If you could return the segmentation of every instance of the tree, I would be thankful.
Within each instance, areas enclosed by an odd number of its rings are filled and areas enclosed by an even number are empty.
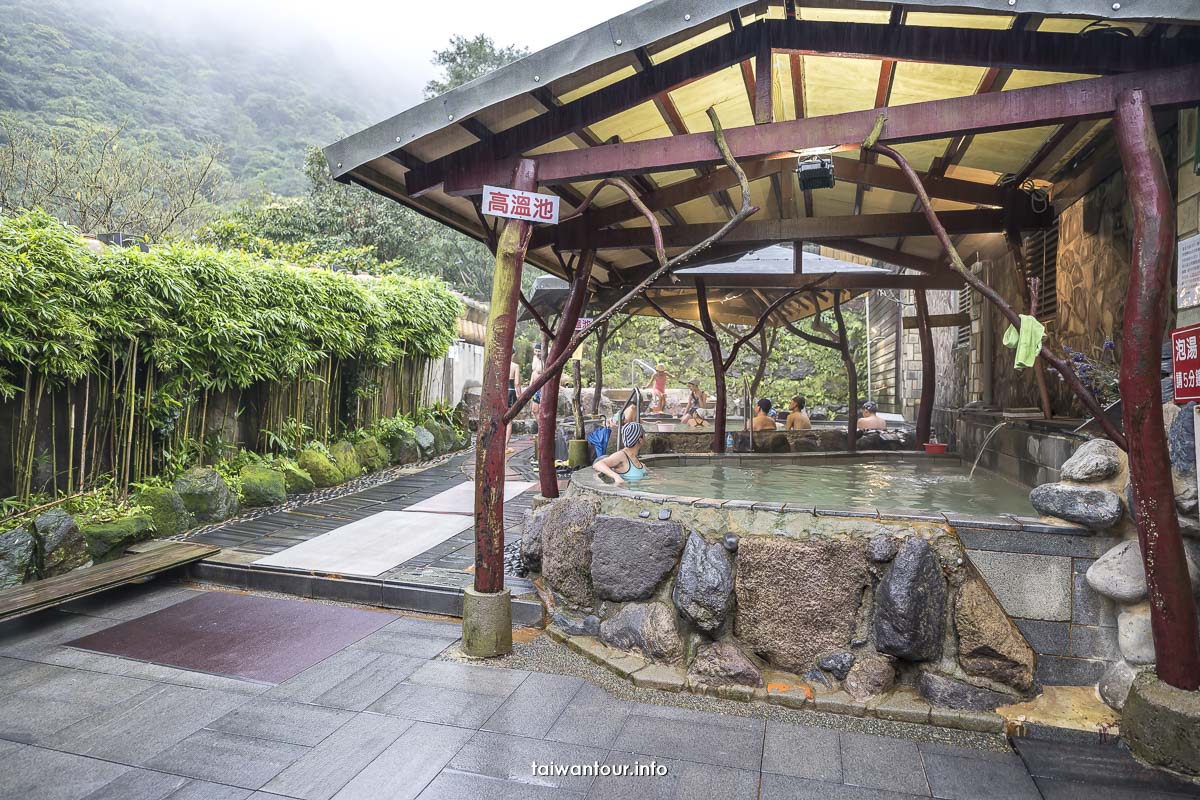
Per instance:
[[[424,90],[426,99],[432,98],[528,55],[529,49],[512,45],[498,48],[490,37],[485,34],[480,34],[471,39],[457,34],[451,38],[448,48],[436,51],[431,63],[442,68],[444,75],[443,80],[435,79],[428,82]]]
[[[219,150],[213,145],[203,145],[188,156],[170,157],[150,145],[131,142],[123,130],[91,125],[62,129],[30,129],[0,117],[0,206],[7,214],[39,207],[86,233],[126,233],[157,240],[168,234],[191,232],[220,200],[223,172],[218,164]]]

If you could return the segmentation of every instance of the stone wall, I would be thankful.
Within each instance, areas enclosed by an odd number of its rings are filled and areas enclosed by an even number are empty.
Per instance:
[[[1069,423],[1061,425],[1040,420],[1006,420],[998,413],[965,409],[961,411],[946,413],[945,424],[954,426],[956,451],[965,464],[974,464],[977,456],[979,467],[1030,487],[1058,480],[1061,466],[1087,437],[1070,431],[1075,426]],[[994,427],[1003,422],[1003,426],[988,438]],[[988,444],[980,456],[980,449],[986,439]]]
[[[526,520],[522,551],[528,566],[540,571],[556,627],[564,635],[598,639],[600,644],[661,666],[659,674],[676,674],[693,691],[716,687],[731,696],[749,697],[766,685],[801,685],[823,697],[840,697],[851,703],[925,702],[926,720],[931,708],[992,709],[1035,692],[1035,653],[976,570],[955,533],[942,519],[894,518],[850,514],[831,516],[784,509],[783,505],[728,501],[681,502],[589,488],[575,480],[566,496],[541,507]]]
[[[785,453],[790,452],[842,452],[846,450],[846,428],[844,422],[836,428],[816,428],[805,431],[761,431],[750,434],[745,431],[729,431],[734,441],[733,452]],[[647,432],[644,452],[648,454],[695,454],[712,452],[712,428],[708,427],[697,431],[677,432]],[[857,445],[860,450],[895,450],[912,449],[915,439],[912,429],[905,427],[865,433],[858,438]]]

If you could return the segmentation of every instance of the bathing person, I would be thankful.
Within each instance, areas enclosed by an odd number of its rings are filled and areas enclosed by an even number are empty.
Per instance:
[[[514,350],[509,372],[507,403],[507,407],[510,408],[514,405],[521,390],[520,380],[521,378],[520,366],[515,357],[515,350]],[[509,445],[512,433],[512,424],[510,421],[506,428],[506,455],[515,452]]]
[[[543,352],[543,346],[541,342],[535,342],[533,346],[533,354],[531,368],[530,379],[531,383],[535,380],[544,369]],[[532,414],[534,418],[538,417],[540,409],[540,390],[533,395],[531,402]]]
[[[803,396],[797,395],[792,398],[789,404],[789,413],[786,420],[786,430],[790,431],[795,430],[807,430],[812,428],[811,421],[804,409],[807,402]]]
[[[620,430],[620,448],[613,454],[597,460],[593,465],[594,471],[612,479],[615,484],[638,481],[647,475],[647,470],[638,457],[638,452],[644,439],[644,429],[638,422],[628,422]]]
[[[769,415],[772,409],[772,402],[766,398],[762,398],[757,403],[757,411],[752,421],[752,431],[772,431],[776,430],[776,422],[774,418]]]
[[[699,427],[705,424],[703,409],[707,401],[707,394],[699,388],[699,379],[693,379],[688,382],[689,396],[684,405],[684,410],[681,418],[681,422],[691,428]]]
[[[857,429],[861,431],[864,430],[881,430],[887,427],[886,420],[879,416],[877,412],[877,405],[874,401],[868,400],[861,405],[860,409],[861,415],[857,422]]]
[[[650,413],[661,413],[665,410],[666,394],[666,382],[668,377],[676,377],[668,372],[662,363],[655,366],[655,372],[644,388],[651,390],[651,400],[649,409]]]

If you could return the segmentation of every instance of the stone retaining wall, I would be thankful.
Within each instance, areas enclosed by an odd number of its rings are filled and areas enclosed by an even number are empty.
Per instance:
[[[748,697],[768,686],[804,686],[804,692],[866,708],[885,704],[924,709],[925,720],[937,709],[992,709],[1035,693],[1035,653],[974,567],[956,533],[943,519],[868,514],[820,515],[769,503],[638,496],[589,488],[576,480],[565,496],[542,506],[526,520],[522,550],[527,566],[541,573],[556,628],[563,635],[596,641],[594,646],[639,657],[663,674],[677,674],[688,689]]]

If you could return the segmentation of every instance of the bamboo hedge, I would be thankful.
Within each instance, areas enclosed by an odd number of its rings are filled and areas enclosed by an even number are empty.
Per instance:
[[[367,397],[381,374],[416,374],[427,361],[444,355],[454,338],[461,302],[440,279],[399,274],[373,278],[264,260],[252,255],[179,243],[151,249],[111,248],[95,253],[75,231],[40,210],[0,219],[0,399],[21,406],[9,438],[14,487],[20,497],[34,491],[34,473],[54,475],[53,485],[71,491],[83,489],[102,474],[110,474],[123,489],[191,447],[203,452],[209,396],[233,393],[240,404],[243,391],[271,386],[280,390],[263,404],[263,425],[306,427],[324,437],[336,435],[342,418],[344,375],[363,378],[351,391]]]

